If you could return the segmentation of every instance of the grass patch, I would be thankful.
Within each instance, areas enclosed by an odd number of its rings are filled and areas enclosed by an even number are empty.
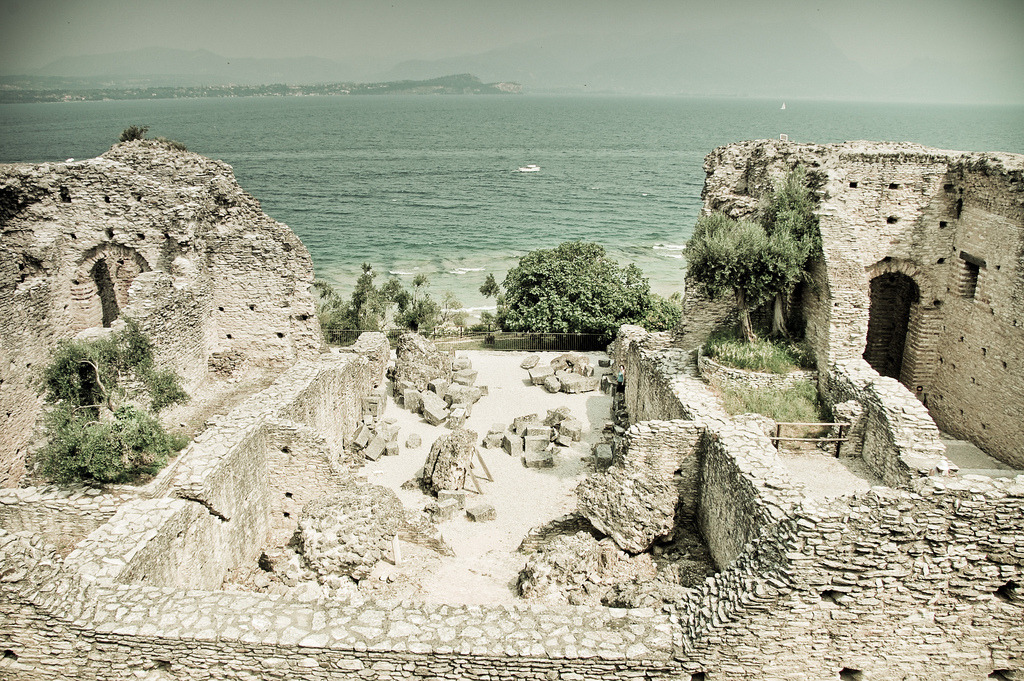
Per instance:
[[[786,389],[741,387],[729,385],[713,384],[721,396],[723,405],[727,412],[733,415],[745,413],[756,413],[764,415],[778,422],[829,422],[830,418],[819,399],[817,389],[813,383],[804,381]],[[787,435],[799,437],[819,437],[828,428],[803,428],[793,427],[787,430]]]
[[[705,355],[723,365],[735,368],[769,373],[784,374],[802,368],[813,368],[813,362],[809,352],[805,347],[789,342],[760,339],[751,343],[738,339],[734,332],[712,334],[703,351]]]

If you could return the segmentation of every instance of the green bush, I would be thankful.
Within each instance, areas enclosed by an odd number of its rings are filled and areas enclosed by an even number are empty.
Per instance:
[[[807,347],[790,342],[761,339],[750,342],[745,342],[736,337],[735,332],[720,333],[711,336],[704,348],[704,354],[723,365],[746,370],[780,374],[784,374],[799,368],[813,368],[813,361]]]
[[[39,455],[43,474],[61,482],[83,479],[105,482],[123,482],[141,474],[151,474],[163,466],[168,455],[184,446],[185,442],[166,433],[155,417],[130,403],[147,398],[154,413],[171,403],[187,401],[188,397],[173,371],[155,369],[152,344],[133,320],[126,320],[125,327],[104,338],[87,341],[63,341],[58,344],[49,363],[41,370],[40,391],[51,406],[46,417],[47,443]]]
[[[186,145],[178,141],[169,139],[165,137],[155,137],[154,141],[158,142],[172,150],[184,152],[188,150]]]
[[[50,411],[46,418],[48,441],[41,453],[42,473],[57,482],[68,482],[76,480],[93,480],[103,483],[117,483],[126,482],[140,475],[153,475],[165,465],[168,456],[180,450],[187,443],[184,437],[167,434],[153,416],[128,405],[118,408],[109,420],[94,420],[90,415],[67,404],[62,404]]]
[[[145,139],[145,135],[148,131],[148,126],[138,126],[132,125],[122,131],[118,142],[127,142]]]

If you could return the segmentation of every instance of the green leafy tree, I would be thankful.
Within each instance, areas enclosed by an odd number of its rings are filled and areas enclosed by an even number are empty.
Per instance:
[[[769,237],[787,231],[803,251],[804,256],[800,266],[802,273],[806,272],[809,259],[821,250],[821,240],[818,217],[815,212],[817,204],[805,168],[799,164],[772,193],[768,195],[759,212],[760,221]],[[784,305],[793,287],[801,277],[797,277],[775,292],[772,325],[772,335],[788,337]]]
[[[363,263],[362,269],[349,300],[342,298],[327,282],[320,280],[314,281],[314,289],[318,295],[317,308],[318,318],[325,335],[329,335],[333,329],[358,330],[378,330],[385,326],[391,307],[403,298],[404,293],[400,282],[396,278],[389,279],[383,286],[378,287],[375,282],[376,273],[370,263]]]
[[[500,295],[501,291],[501,287],[497,282],[493,274],[489,273],[485,279],[479,290],[481,294],[487,297],[496,297]]]
[[[504,330],[515,331],[601,334],[606,340],[612,338],[621,324],[639,323],[650,306],[651,296],[648,282],[634,264],[621,267],[608,257],[601,245],[585,242],[566,242],[555,248],[535,250],[524,256],[516,267],[510,270],[503,283],[504,299],[498,309],[498,320]]]
[[[757,340],[750,319],[750,310],[768,300],[778,292],[793,284],[801,275],[806,256],[805,249],[788,230],[781,229],[770,235],[756,222],[733,219],[722,213],[713,213],[698,220],[693,236],[687,244],[686,253],[689,275],[713,297],[729,291],[734,295],[743,337],[749,341]]]
[[[50,407],[44,419],[47,430],[47,443],[39,453],[42,472],[56,481],[93,480],[106,483],[126,481],[142,473],[153,473],[163,465],[168,455],[185,445],[184,439],[168,434],[152,414],[140,408],[136,403],[148,399],[150,409],[155,412],[170,404],[188,399],[174,371],[158,370],[154,363],[152,344],[135,322],[128,320],[125,327],[104,338],[90,341],[64,341],[58,344],[49,363],[42,370],[40,390]]]

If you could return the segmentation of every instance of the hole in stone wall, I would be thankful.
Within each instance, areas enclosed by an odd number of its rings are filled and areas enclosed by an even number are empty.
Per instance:
[[[104,195],[104,202],[109,204],[110,202],[111,204],[111,200],[109,196],[110,195]]]
[[[854,181],[853,181],[849,183],[849,187],[852,188],[857,188],[858,186],[858,182]]]
[[[705,672],[697,672],[690,675],[690,681],[706,681],[707,677]]]
[[[290,448],[287,446],[283,446],[280,451],[283,453],[290,453]]]
[[[900,185],[897,183],[890,183],[887,187],[891,190],[899,189]]]
[[[61,202],[66,203],[71,203],[71,196],[69,191],[67,187],[62,186],[59,190],[59,194]]]
[[[105,231],[105,235],[108,240],[113,239],[114,237],[114,233],[113,229],[109,228],[108,227]]]
[[[1006,361],[1002,361],[1002,367],[1004,370],[1008,368],[1007,362]]]
[[[102,315],[102,326],[109,328],[113,322],[119,317],[119,308],[115,294],[114,286],[105,258],[95,261],[90,273],[95,284],[101,305]]]
[[[842,593],[835,590],[829,589],[821,592],[820,595],[822,600],[831,603],[838,604],[839,600],[842,596]]]
[[[948,192],[949,193],[953,192],[954,188],[954,184],[945,184],[944,187],[944,191]]]
[[[982,357],[987,356],[987,349],[983,347],[984,348],[981,348]]]
[[[861,670],[850,668],[843,668],[839,673],[839,677],[840,681],[860,681],[864,678]]]
[[[939,224],[939,228],[942,229],[948,227],[948,222],[944,221],[940,221]]]
[[[228,339],[232,339],[233,338],[232,334],[226,334],[226,338]]]
[[[218,307],[218,311],[223,312],[224,312],[224,307],[220,306]]]
[[[896,224],[898,221],[898,217],[894,216],[888,216],[886,219],[887,224]]]
[[[974,299],[976,295],[980,270],[979,265],[965,260],[961,260],[960,285],[960,293],[962,297]]]
[[[1024,598],[1024,592],[1018,582],[1011,580],[1001,586],[994,592],[996,597],[1007,602]]]
[[[962,214],[963,206],[963,198],[958,199],[955,205],[955,219],[960,219]]]
[[[943,301],[939,299],[935,299],[932,303],[934,307],[938,307],[942,305]]]
[[[154,665],[156,669],[163,670],[169,670],[171,667],[171,662],[166,660],[162,660],[156,659],[158,660],[154,660]]]
[[[289,492],[286,492],[285,494],[286,498],[293,498],[293,493]]]
[[[290,513],[288,512],[283,512],[283,517],[288,518],[290,518]]]
[[[940,258],[937,260],[937,264],[944,264],[946,260],[945,258]]]
[[[5,649],[3,653],[3,658],[6,660],[10,660],[15,661],[18,659],[18,655],[14,651],[9,649]]]
[[[310,315],[302,314],[297,317],[298,321],[302,321],[304,322],[308,320]]]
[[[1014,672],[1008,669],[998,669],[990,673],[987,678],[999,681],[1012,681]]]
[[[909,325],[911,305],[919,302],[920,294],[917,284],[907,275],[896,272],[880,274],[870,281],[870,301],[867,340],[863,357],[880,375],[900,379]]]
[[[284,333],[280,332],[278,332],[277,331],[276,336],[280,339],[284,337]]]
[[[137,192],[132,194],[133,198],[137,201],[141,201],[142,199],[142,194]]]
[[[273,565],[271,560],[266,554],[261,552],[261,553],[258,559],[258,567],[262,570],[266,572],[273,572]]]
[[[254,311],[255,309],[255,305],[253,304],[251,304],[247,307],[251,310],[249,311]]]
[[[140,232],[136,234],[137,239],[142,240],[146,239],[145,238],[145,234]]]
[[[69,235],[72,240],[76,240],[77,239],[77,235],[74,233],[72,233]]]

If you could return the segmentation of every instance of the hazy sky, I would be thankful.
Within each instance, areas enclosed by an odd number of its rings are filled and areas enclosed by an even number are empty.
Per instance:
[[[623,39],[639,48],[658,38],[696,31],[725,34],[736,25],[763,27],[782,44],[799,46],[802,39],[827,38],[867,74],[882,81],[898,74],[930,74],[932,92],[941,99],[972,101],[971,84],[991,82],[983,96],[990,100],[1024,101],[1024,0],[598,0],[296,0],[290,3],[279,0],[0,0],[0,74],[27,74],[60,57],[123,51],[146,47],[167,47],[188,50],[205,49],[227,57],[321,56],[343,62],[358,74],[381,73],[401,60],[452,57],[512,46],[534,39],[555,37],[559,46],[583,45],[580,38]],[[758,53],[737,56],[758,60]],[[500,72],[492,78],[512,78]]]
[[[922,59],[937,59],[966,63],[992,58],[1018,65],[1024,63],[1024,2],[1018,0],[852,0],[815,2],[803,0],[631,0],[318,0],[0,0],[0,73],[18,73],[40,67],[59,57],[112,52],[153,46],[209,50],[228,57],[284,57],[315,56],[343,60],[368,57],[388,65],[409,57],[430,59],[484,51],[538,37],[566,34],[668,34],[694,30],[721,30],[738,22],[784,21],[808,24],[828,34],[849,57],[870,68]],[[779,36],[779,40],[800,40],[797,34]]]

